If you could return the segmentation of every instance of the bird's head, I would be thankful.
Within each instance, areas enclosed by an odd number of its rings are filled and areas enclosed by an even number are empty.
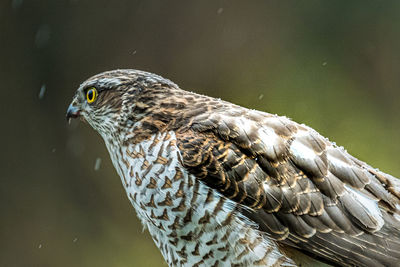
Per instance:
[[[179,90],[177,86],[172,82],[157,75],[151,73],[135,70],[115,70],[104,72],[96,75],[83,82],[77,90],[72,102],[69,106],[66,114],[67,120],[78,117],[87,122],[104,137],[112,135],[117,131],[123,128],[122,125],[132,124],[138,121],[149,112],[156,110],[162,101],[161,95],[168,96],[170,91]]]

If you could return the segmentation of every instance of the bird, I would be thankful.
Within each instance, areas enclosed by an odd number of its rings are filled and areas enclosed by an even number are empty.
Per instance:
[[[103,138],[113,164],[121,180],[127,196],[143,226],[147,229],[166,262],[170,266],[315,266],[319,263],[334,266],[400,266],[400,183],[397,178],[376,169],[356,158],[306,125],[297,123],[286,117],[246,108],[218,99],[183,90],[173,82],[156,74],[132,69],[118,69],[104,72],[91,77],[79,86],[66,113],[67,119],[78,118],[87,123]]]

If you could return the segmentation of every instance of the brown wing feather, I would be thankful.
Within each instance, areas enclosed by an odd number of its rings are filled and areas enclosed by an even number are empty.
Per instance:
[[[295,123],[286,118],[241,108],[232,105],[230,111],[198,115],[191,120],[191,127],[177,133],[178,146],[181,151],[184,165],[192,173],[209,186],[217,190],[227,197],[247,207],[246,215],[259,225],[261,229],[280,242],[335,265],[378,266],[394,266],[399,264],[400,256],[400,224],[393,214],[399,214],[399,184],[396,178],[377,171],[366,164],[354,158],[342,149],[337,147],[310,128]],[[375,204],[375,209],[366,204]],[[364,198],[371,199],[364,202]]]

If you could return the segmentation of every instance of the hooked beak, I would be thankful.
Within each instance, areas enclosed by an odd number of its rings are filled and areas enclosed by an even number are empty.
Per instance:
[[[80,113],[80,110],[76,107],[71,104],[70,104],[67,110],[66,117],[66,118],[69,123],[71,118],[75,118],[79,117]]]

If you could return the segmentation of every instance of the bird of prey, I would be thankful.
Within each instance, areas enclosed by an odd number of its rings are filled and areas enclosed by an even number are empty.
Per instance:
[[[137,70],[113,70],[93,76],[80,85],[67,111],[67,119],[79,117],[96,130],[103,138],[115,168],[121,179],[127,195],[143,225],[147,228],[169,266],[310,266],[318,261],[337,266],[400,266],[400,182],[394,177],[380,171],[357,159],[309,127],[292,121],[285,117],[249,109],[218,99],[182,90],[173,82],[154,74]]]

